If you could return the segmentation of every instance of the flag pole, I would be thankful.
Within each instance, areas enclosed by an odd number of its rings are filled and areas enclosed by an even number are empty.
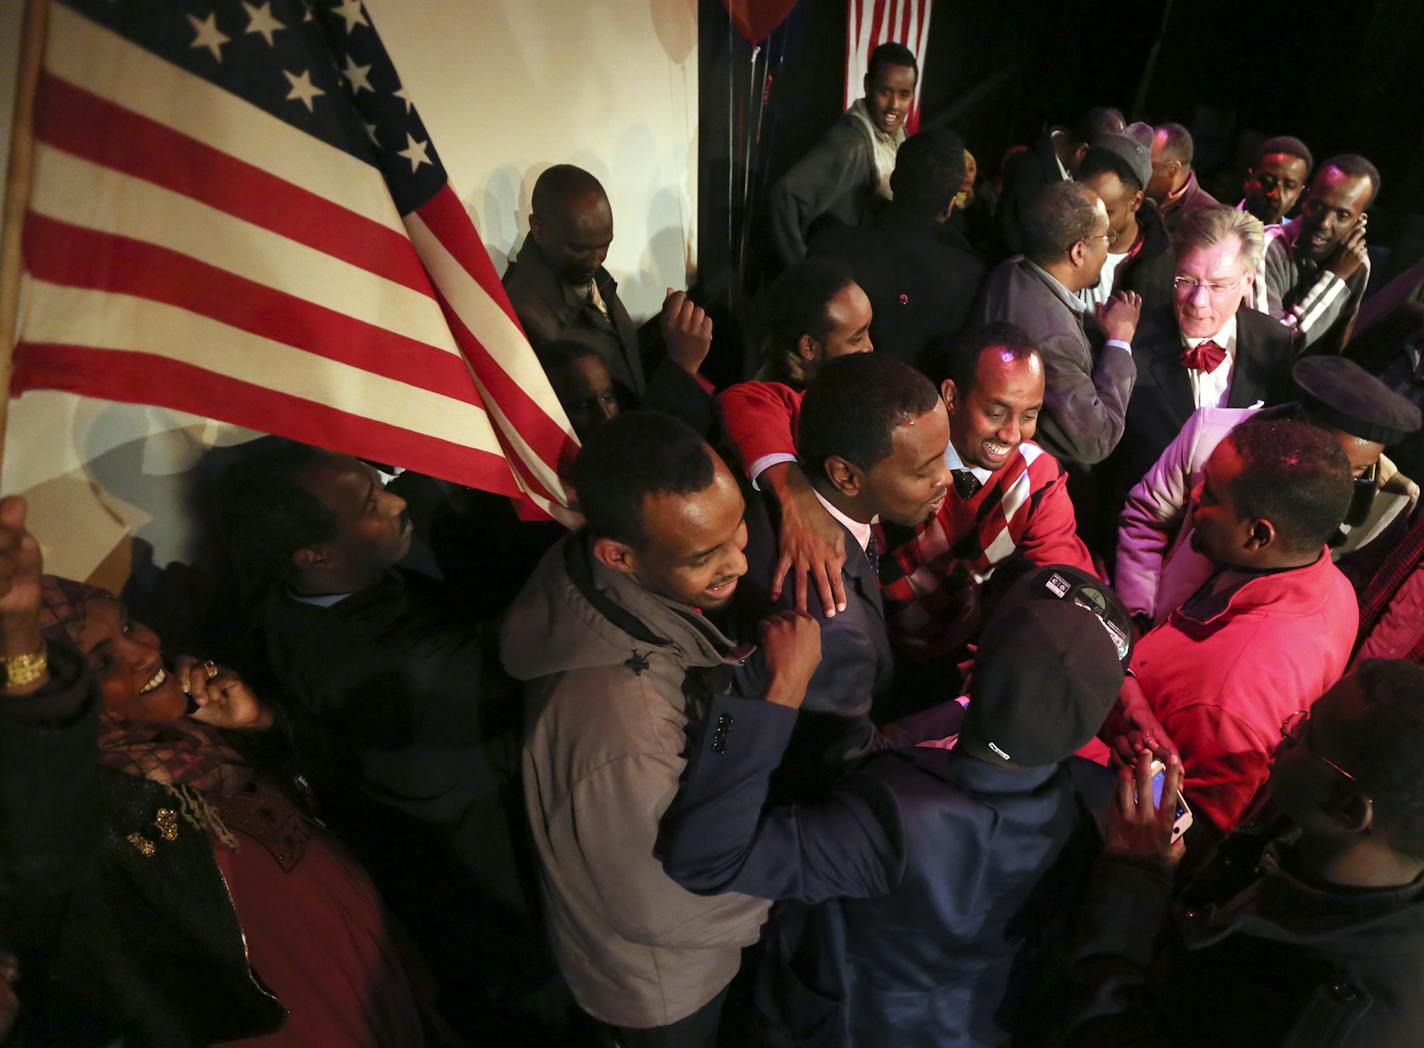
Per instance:
[[[13,354],[17,326],[22,257],[22,231],[31,191],[33,160],[33,107],[43,56],[49,0],[27,0],[24,10],[3,211],[3,239],[0,243],[0,465],[3,461]]]

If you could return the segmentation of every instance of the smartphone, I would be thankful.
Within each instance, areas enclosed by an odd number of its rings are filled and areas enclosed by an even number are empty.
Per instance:
[[[1175,815],[1172,833],[1172,842],[1177,841],[1192,824],[1192,814],[1179,790],[1177,793]],[[1151,783],[1154,809],[1160,806],[1165,780],[1165,766],[1162,762],[1154,760],[1151,765],[1152,776]]]

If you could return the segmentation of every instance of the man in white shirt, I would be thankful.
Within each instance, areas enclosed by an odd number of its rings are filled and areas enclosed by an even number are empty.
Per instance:
[[[1128,405],[1125,434],[1113,464],[1118,499],[1139,480],[1196,410],[1203,407],[1241,407],[1290,399],[1289,370],[1292,358],[1290,333],[1278,322],[1243,305],[1243,299],[1256,276],[1264,248],[1263,227],[1258,219],[1246,212],[1217,204],[1185,216],[1177,233],[1177,257],[1171,306],[1144,314],[1134,345],[1139,377]]]

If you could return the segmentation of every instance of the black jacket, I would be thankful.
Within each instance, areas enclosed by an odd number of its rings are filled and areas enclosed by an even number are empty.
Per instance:
[[[98,694],[81,657],[60,643],[50,641],[51,685],[34,697],[0,701],[0,936],[18,951],[23,974],[20,1043],[64,1045],[68,1048],[113,1044],[122,1035],[146,1046],[179,1048],[275,1032],[287,1013],[250,967],[242,928],[208,837],[182,824],[174,841],[160,840],[152,857],[141,854],[128,838],[136,832],[150,837],[157,809],[175,804],[161,784],[97,767]]]
[[[1141,295],[1143,313],[1172,304],[1176,256],[1169,234],[1155,203],[1145,198],[1137,216],[1143,244],[1133,257],[1122,262],[1115,274],[1115,290],[1134,291]]]
[[[938,339],[956,336],[965,325],[985,272],[984,267],[971,253],[943,238],[941,227],[934,221],[908,214],[892,205],[879,209],[871,226],[827,228],[811,242],[811,255],[837,258],[847,263],[870,300],[874,313],[871,332],[876,351],[924,368],[926,349]]]
[[[819,222],[856,226],[865,222],[876,195],[876,172],[873,148],[864,126],[850,113],[843,114],[814,147],[773,185],[767,199],[772,242],[783,266],[789,267],[801,261],[807,253],[807,242]]]
[[[1396,889],[1365,891],[1337,888],[1292,872],[1292,831],[1279,820],[1232,835],[1175,906],[1170,903],[1170,873],[1164,868],[1103,857],[1082,910],[1070,969],[1077,994],[1069,1006],[1065,1043],[1100,1048],[1165,1045],[1312,1048],[1412,1048],[1419,1044],[1424,1017],[1424,880]]]
[[[1110,467],[1122,496],[1151,468],[1195,410],[1188,373],[1181,362],[1182,345],[1179,327],[1172,307],[1163,307],[1149,314],[1145,310],[1133,342],[1133,353],[1137,366],[1137,381],[1128,403],[1125,430]],[[1235,357],[1226,407],[1247,407],[1260,402],[1274,404],[1291,398],[1290,368],[1293,354],[1290,332],[1274,318],[1244,306],[1238,309]]]
[[[640,407],[661,411],[684,419],[700,433],[709,434],[716,414],[710,394],[685,370],[664,357],[646,378],[639,332],[617,292],[617,282],[602,266],[594,278],[610,316],[605,316],[592,302],[563,282],[531,235],[508,265],[502,281],[522,327],[534,346],[555,339],[566,339],[590,345],[606,363],[624,409]]]
[[[1005,175],[1003,192],[999,202],[998,225],[1002,255],[1020,254],[1024,251],[1023,228],[1023,216],[1029,204],[1045,186],[1064,179],[1056,154],[1051,133],[1046,133],[1034,142],[1029,152],[1016,158]]]

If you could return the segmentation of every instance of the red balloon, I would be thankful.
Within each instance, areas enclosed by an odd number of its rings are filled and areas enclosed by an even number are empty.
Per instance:
[[[796,0],[723,0],[734,25],[744,38],[754,45],[763,41],[784,21],[796,4]]]

